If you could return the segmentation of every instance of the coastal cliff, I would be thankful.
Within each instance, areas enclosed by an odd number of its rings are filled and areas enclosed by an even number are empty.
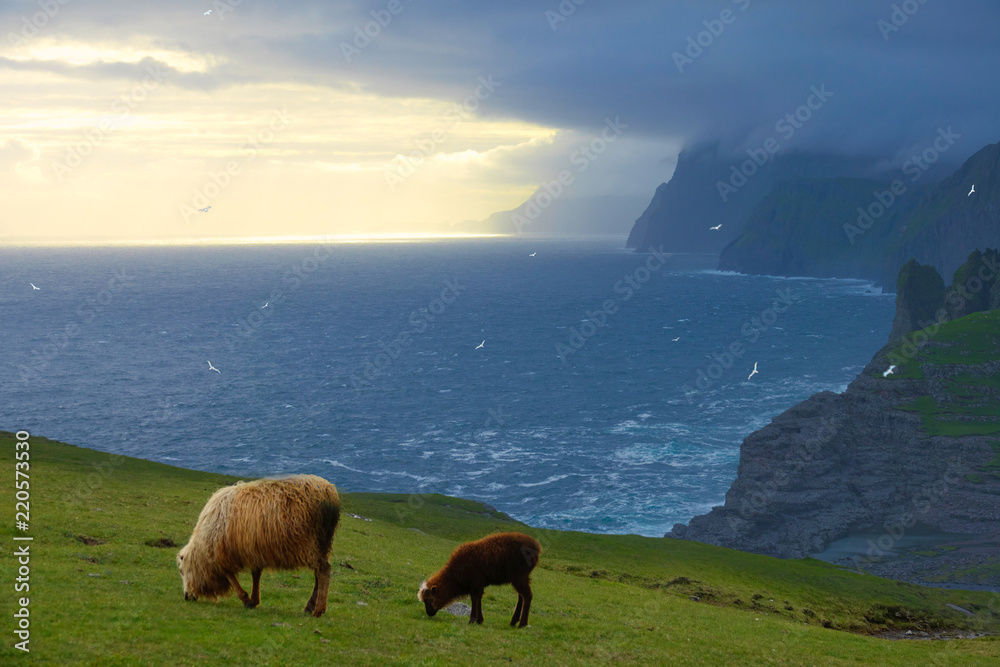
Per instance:
[[[720,252],[718,269],[757,275],[771,275],[877,279],[881,276],[885,257],[885,248],[892,226],[874,225],[864,233],[848,237],[843,228],[845,221],[853,221],[857,216],[857,208],[869,206],[874,192],[886,190],[890,185],[877,180],[854,178],[836,178],[785,181],[777,184],[750,213],[741,234]]]
[[[677,165],[670,181],[659,186],[645,211],[636,221],[628,238],[627,247],[643,251],[662,246],[667,253],[717,253],[738,236],[751,212],[779,181],[789,179],[822,178],[868,175],[876,160],[869,158],[850,158],[826,154],[798,152],[782,153],[772,156],[759,156],[756,162],[746,154],[725,155],[716,142],[684,149],[678,157]],[[721,224],[719,229],[710,229]]]
[[[775,184],[748,213],[738,235],[720,251],[719,269],[761,275],[859,278],[873,280],[892,290],[900,267],[911,257],[950,276],[974,248],[997,244],[1000,233],[1000,142],[983,147],[958,169],[939,182],[933,183],[921,172],[912,178],[894,177],[885,181],[854,178],[792,180]]]
[[[889,553],[906,534],[922,528],[948,533],[1000,538],[1000,309],[982,310],[951,319],[949,313],[973,307],[977,294],[991,291],[989,283],[977,290],[968,268],[983,257],[973,257],[955,275],[968,280],[948,289],[965,303],[943,304],[929,327],[904,333],[880,350],[844,393],[821,392],[786,411],[742,442],[737,478],[727,493],[724,505],[673,528],[667,536],[699,541],[771,556],[794,558],[818,554],[835,541],[857,533],[879,533],[874,555]],[[997,570],[989,580],[997,586],[1000,564],[995,549],[987,567]]]

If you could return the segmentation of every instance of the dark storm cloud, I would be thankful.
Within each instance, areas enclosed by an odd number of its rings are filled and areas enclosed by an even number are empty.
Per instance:
[[[960,158],[1000,138],[1000,88],[989,80],[1000,67],[994,32],[1000,21],[1000,4],[992,0],[903,0],[891,1],[714,0],[710,2],[507,1],[495,3],[419,0],[311,3],[246,0],[234,7],[221,2],[151,3],[69,2],[40,33],[44,37],[100,41],[148,35],[165,48],[219,56],[219,63],[204,75],[175,77],[172,84],[206,88],[255,80],[299,81],[341,88],[352,84],[382,95],[459,98],[472,92],[479,76],[490,74],[503,85],[482,113],[583,130],[599,129],[608,115],[630,123],[631,135],[688,140],[720,139],[732,150],[754,147],[775,133],[775,122],[808,101],[812,86],[834,93],[783,146],[898,156],[933,141],[937,128],[950,126],[963,137],[953,157]],[[5,29],[16,32],[36,3],[6,3],[0,13]],[[367,25],[374,38],[357,37]],[[690,59],[678,64],[677,52]],[[216,16],[201,15],[214,6]]]

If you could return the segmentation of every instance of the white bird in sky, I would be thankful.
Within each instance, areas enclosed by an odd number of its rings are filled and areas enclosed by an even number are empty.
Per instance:
[[[203,15],[207,15],[206,16],[211,14],[213,10],[211,9],[209,9],[209,10],[203,13]]]
[[[477,350],[484,347],[485,341],[484,339],[475,349],[477,349]]]
[[[718,230],[721,228],[722,224],[719,224],[719,225],[712,227],[710,227],[710,230]]]
[[[973,184],[967,196],[971,196],[975,191],[975,187],[974,184]]]
[[[212,208],[211,206],[207,206],[207,207],[199,209],[198,208],[199,212],[208,212],[210,208]]]
[[[32,283],[29,282],[29,284],[33,289],[33,291],[38,290],[40,290],[40,288],[39,288]]]
[[[209,369],[210,370],[216,371],[216,372],[221,374],[221,371],[220,371],[212,365],[210,361],[208,361]]]
[[[891,374],[897,369],[897,365],[890,365],[890,367],[883,373],[883,377],[887,377]]]
[[[672,342],[676,342],[680,340],[680,337],[679,337],[672,339]]]
[[[262,307],[263,308],[264,308],[268,307],[269,303],[269,301],[265,303]]]
[[[534,257],[537,253],[537,251],[532,253],[528,256],[530,257]]]
[[[752,378],[755,374],[758,374],[757,366],[757,362],[756,361],[753,369],[751,373],[748,377],[748,380]]]

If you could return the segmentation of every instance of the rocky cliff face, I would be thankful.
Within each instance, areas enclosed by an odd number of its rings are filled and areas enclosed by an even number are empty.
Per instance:
[[[878,279],[881,274],[890,227],[874,224],[859,234],[846,234],[844,228],[845,222],[854,222],[858,216],[857,209],[869,206],[875,193],[887,190],[889,184],[877,180],[854,178],[835,178],[786,181],[778,183],[750,213],[741,234],[720,252],[719,269],[759,275],[803,276]]]
[[[995,246],[1000,238],[1000,143],[984,147],[944,180],[932,184],[924,174],[918,188],[907,177],[896,177],[884,182],[853,178],[849,179],[801,180],[776,184],[750,211],[740,233],[720,252],[719,269],[755,274],[871,279],[892,290],[900,267],[912,257],[949,277],[975,247]],[[976,193],[968,194],[973,184]]]
[[[779,153],[758,164],[745,153],[733,156],[721,154],[718,144],[707,144],[687,149],[680,154],[675,171],[670,181],[658,187],[648,207],[635,223],[626,245],[641,251],[662,246],[668,252],[701,253],[717,253],[738,236],[749,214],[778,181],[790,179],[860,176],[868,173],[874,160],[805,153]],[[722,224],[721,228],[714,230],[709,228]]]
[[[927,322],[925,326],[935,321],[935,315],[945,302],[945,287],[943,279],[933,266],[920,264],[912,258],[900,270],[896,286],[896,311],[889,340],[894,340],[923,327],[920,323]]]
[[[886,550],[917,524],[948,532],[1000,536],[1000,310],[989,310],[950,320],[946,312],[933,326],[907,334],[881,349],[843,394],[820,392],[778,416],[767,426],[747,437],[742,444],[737,478],[726,495],[725,504],[685,525],[677,524],[668,536],[695,540],[777,557],[802,557],[817,553],[836,540],[856,532],[883,532]],[[955,285],[949,291],[955,294],[966,285]]]
[[[899,213],[896,224],[898,231],[887,251],[880,280],[885,284],[891,285],[900,266],[910,258],[914,258],[921,263],[933,265],[945,276],[950,276],[974,248],[995,247],[1000,239],[1000,142],[985,147],[973,155],[952,175],[940,182],[922,188],[914,204]],[[974,184],[976,192],[968,194]]]

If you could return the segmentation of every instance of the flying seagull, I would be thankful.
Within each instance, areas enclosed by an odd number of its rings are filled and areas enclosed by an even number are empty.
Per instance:
[[[750,375],[748,376],[748,380],[752,378],[755,374],[758,374],[757,366],[757,362],[755,362],[754,368]]]
[[[710,230],[718,230],[721,228],[722,224],[720,223],[719,225],[712,227],[710,227]]]
[[[975,187],[974,184],[973,184],[967,196],[971,196],[975,191]]]
[[[211,9],[209,9],[209,10],[203,13],[203,15],[207,15],[206,16],[211,14],[213,10]]]
[[[537,252],[538,251],[534,252],[529,255],[530,257],[534,257],[537,253]]]
[[[33,289],[33,291],[38,290],[40,291],[40,288],[39,288],[32,283],[29,282],[29,284]]]
[[[477,350],[484,347],[485,341],[484,339],[475,349],[477,349]]]
[[[890,367],[883,373],[883,377],[887,377],[891,374],[897,369],[897,365],[890,365]]]
[[[680,337],[679,337],[672,339],[672,342],[676,342],[680,340]]]
[[[210,370],[216,371],[216,372],[221,374],[221,371],[220,371],[212,365],[210,361],[208,361],[209,369]]]
[[[263,308],[264,308],[268,307],[269,303],[269,301],[265,303],[262,307]]]
[[[198,208],[199,212],[208,212],[210,208],[212,208],[211,206],[207,206],[207,207],[199,209]]]

